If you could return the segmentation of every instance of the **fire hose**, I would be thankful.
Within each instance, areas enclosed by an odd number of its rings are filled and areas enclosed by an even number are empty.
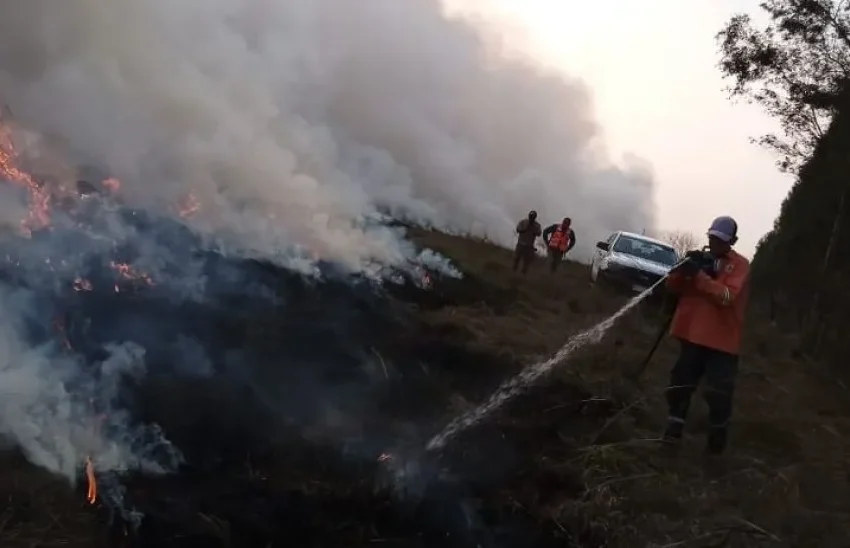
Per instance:
[[[669,329],[675,314],[675,307],[674,310],[668,313],[647,354],[637,367],[634,372],[629,375],[632,380],[636,380],[640,378],[646,369],[664,337]],[[663,278],[664,279],[687,263],[692,262],[700,269],[705,266],[695,261],[690,257],[685,257],[671,268]],[[668,301],[669,295],[665,294],[661,308],[664,310]],[[703,254],[707,248],[703,248]]]
[[[657,334],[649,351],[645,357],[634,371],[629,376],[632,380],[636,380],[640,378],[646,369],[664,337],[669,329],[673,319],[674,313],[668,313],[661,328]]]

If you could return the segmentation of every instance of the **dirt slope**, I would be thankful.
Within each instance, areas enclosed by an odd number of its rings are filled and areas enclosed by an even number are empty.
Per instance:
[[[586,267],[570,263],[553,277],[539,267],[523,279],[510,274],[510,252],[480,241],[419,231],[413,239],[454,259],[465,274],[464,280],[436,279],[428,292],[410,287],[393,292],[406,319],[371,346],[378,373],[368,412],[361,407],[358,421],[339,421],[344,433],[323,425],[313,427],[281,411],[271,423],[257,403],[256,436],[242,422],[227,426],[209,414],[210,405],[248,416],[252,397],[208,381],[187,386],[149,384],[151,406],[142,412],[162,423],[168,435],[189,452],[191,465],[177,477],[129,479],[126,496],[148,516],[137,531],[110,517],[107,507],[85,505],[81,491],[29,465],[13,451],[4,455],[0,489],[0,538],[1,546],[252,546],[612,546],[731,546],[846,547],[850,532],[847,463],[850,428],[846,388],[816,374],[816,365],[797,362],[790,354],[794,339],[763,325],[751,326],[739,389],[731,453],[725,458],[705,462],[700,456],[705,410],[698,401],[690,425],[692,437],[678,456],[663,452],[654,442],[664,418],[663,388],[676,346],[666,341],[639,380],[630,379],[657,334],[662,318],[656,306],[645,306],[627,317],[596,347],[585,349],[556,373],[483,424],[460,435],[421,476],[401,484],[376,461],[384,450],[400,456],[399,447],[418,447],[447,420],[486,398],[499,382],[529,362],[553,353],[574,333],[609,315],[625,301],[622,297],[589,285]],[[275,319],[256,328],[275,331]]]

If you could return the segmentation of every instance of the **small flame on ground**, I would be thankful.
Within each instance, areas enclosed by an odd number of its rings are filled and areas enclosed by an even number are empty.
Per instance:
[[[114,177],[110,177],[103,180],[102,185],[113,194],[118,192],[121,187],[121,181]]]
[[[95,504],[97,497],[97,482],[92,457],[87,457],[85,471],[88,485],[86,499],[89,504]]]
[[[87,481],[87,488],[86,501],[92,505],[96,503],[98,496],[98,484],[95,472],[94,461],[90,454],[85,461],[85,473]],[[107,418],[106,414],[100,413],[95,416],[92,427],[94,435],[97,436],[101,429],[101,426]],[[95,407],[95,401],[92,397],[89,401],[93,411]]]
[[[65,350],[69,351],[73,349],[69,339],[66,332],[64,323],[62,319],[56,316],[53,320],[53,325],[54,331],[59,338],[62,346]]]
[[[132,280],[139,281],[147,285],[153,285],[153,279],[148,275],[138,271],[128,264],[124,263],[117,263],[112,261],[109,266],[114,270],[118,272],[121,277],[127,280]],[[119,290],[117,284],[114,289],[117,293]]]
[[[45,187],[30,174],[18,168],[16,162],[18,155],[15,149],[10,129],[0,123],[0,178],[4,178],[17,184],[22,185],[27,189],[30,204],[27,218],[21,221],[21,227],[25,234],[31,235],[33,231],[49,226],[51,223],[49,211],[50,205],[50,195]]]
[[[92,291],[93,287],[91,282],[89,280],[82,278],[77,278],[74,282],[74,290],[79,292],[84,291],[89,292],[87,291]]]
[[[181,218],[189,218],[198,212],[201,208],[200,201],[191,192],[179,201],[178,206],[178,213]]]

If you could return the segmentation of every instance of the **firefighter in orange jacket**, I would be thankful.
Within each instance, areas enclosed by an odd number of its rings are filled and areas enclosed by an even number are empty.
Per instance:
[[[749,261],[731,248],[737,241],[737,223],[733,218],[724,216],[716,218],[708,231],[708,251],[690,251],[684,261],[667,278],[667,288],[680,298],[671,325],[671,335],[681,341],[681,353],[671,372],[669,386],[666,393],[668,405],[668,422],[664,435],[664,441],[675,442],[681,440],[692,395],[703,376],[706,380],[705,398],[709,408],[709,428],[706,451],[715,455],[723,453],[726,447],[735,381],[737,375],[744,315],[749,293]]]

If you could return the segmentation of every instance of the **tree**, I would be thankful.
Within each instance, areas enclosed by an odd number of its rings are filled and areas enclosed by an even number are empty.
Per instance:
[[[757,28],[749,15],[739,14],[732,17],[718,35],[721,55],[720,67],[724,76],[733,82],[729,89],[731,96],[759,104],[772,116],[779,120],[784,135],[769,134],[753,140],[779,154],[778,166],[784,171],[796,172],[813,151],[836,112],[836,99],[850,74],[850,0],[766,0],[759,5],[769,17],[769,22],[762,28]]]
[[[687,251],[699,248],[699,239],[693,234],[686,231],[677,230],[675,231],[668,231],[662,234],[661,239],[667,242],[674,247],[679,257],[683,257]]]
[[[766,305],[771,318],[787,332],[798,334],[799,350],[808,355],[845,368],[846,357],[850,351],[850,292],[847,281],[850,276],[850,254],[844,252],[850,247],[850,153],[850,87],[846,86],[837,98],[835,115],[810,157],[799,167],[797,180],[784,201],[773,229],[760,243],[753,260],[751,276],[752,299]]]

